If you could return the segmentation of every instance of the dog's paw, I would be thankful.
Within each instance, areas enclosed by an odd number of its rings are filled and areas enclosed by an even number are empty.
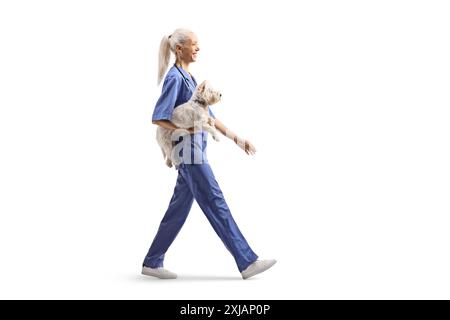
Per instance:
[[[220,141],[220,139],[218,135],[214,134],[212,136],[215,141]]]
[[[182,161],[178,159],[178,160],[173,159],[172,162],[174,166],[177,166],[181,164],[182,162]]]

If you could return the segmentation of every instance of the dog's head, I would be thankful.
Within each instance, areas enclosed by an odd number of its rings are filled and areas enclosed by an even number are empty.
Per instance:
[[[222,94],[218,91],[213,88],[207,80],[204,80],[196,89],[196,94],[195,92],[196,97],[206,102],[207,105],[212,105],[220,101],[221,99]]]

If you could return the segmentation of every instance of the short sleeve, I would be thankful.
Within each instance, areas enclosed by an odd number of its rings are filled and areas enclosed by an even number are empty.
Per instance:
[[[215,116],[209,107],[208,106],[209,114],[210,116],[215,119],[216,117]]]
[[[171,120],[173,111],[179,94],[182,82],[179,78],[170,76],[172,77],[166,77],[163,84],[162,89],[161,95],[158,100],[155,107],[152,117],[152,121],[161,120]]]

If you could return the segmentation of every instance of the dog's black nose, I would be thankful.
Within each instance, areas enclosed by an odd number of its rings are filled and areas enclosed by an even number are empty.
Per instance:
[[[220,92],[219,96],[222,97],[222,94]]]

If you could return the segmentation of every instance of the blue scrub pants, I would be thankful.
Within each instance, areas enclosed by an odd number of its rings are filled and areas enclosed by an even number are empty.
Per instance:
[[[233,256],[240,272],[244,270],[251,264],[259,258],[252,250],[236,224],[227,205],[221,190],[215,178],[210,166],[207,162],[198,164],[187,164],[183,163],[178,166],[178,176],[174,192],[167,210],[161,222],[157,233],[144,261],[144,266],[153,268],[162,267],[165,254],[179,232],[185,221],[191,208],[194,198],[197,202],[212,226],[227,248]]]

